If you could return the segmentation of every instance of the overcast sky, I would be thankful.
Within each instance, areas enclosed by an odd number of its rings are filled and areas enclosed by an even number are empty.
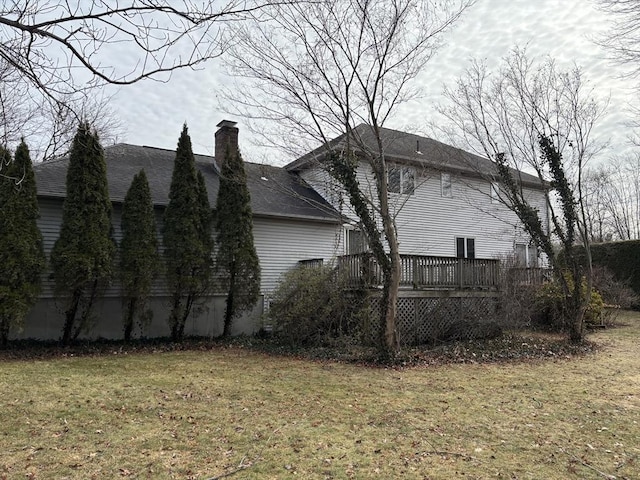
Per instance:
[[[443,100],[441,95],[443,84],[452,85],[469,65],[470,58],[483,59],[494,65],[515,46],[527,46],[528,54],[537,56],[552,55],[560,66],[569,68],[575,63],[583,68],[585,76],[593,86],[595,95],[604,98],[610,97],[610,106],[596,133],[603,140],[610,140],[613,148],[603,154],[603,161],[611,154],[624,152],[628,120],[627,107],[637,94],[633,89],[636,82],[619,78],[624,70],[606,59],[606,53],[592,41],[607,28],[608,17],[595,9],[591,0],[479,0],[446,38],[446,44],[429,63],[417,80],[424,89],[424,97],[403,106],[387,127],[426,133],[429,120],[434,118],[435,105]],[[236,120],[240,129],[240,146],[245,160],[280,165],[292,160],[281,153],[255,148],[241,118],[231,118],[218,108],[217,91],[227,81],[220,66],[212,61],[201,70],[176,72],[168,83],[149,81],[118,89],[113,99],[113,108],[123,124],[124,135],[119,141],[135,144],[175,149],[183,122],[187,122],[195,153],[212,154],[215,125],[223,119]]]

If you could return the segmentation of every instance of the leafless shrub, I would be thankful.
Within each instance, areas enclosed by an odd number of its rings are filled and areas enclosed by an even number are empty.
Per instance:
[[[620,310],[636,307],[640,303],[640,299],[634,291],[622,281],[618,280],[609,269],[603,266],[593,266],[593,281],[594,287],[601,295],[605,304],[605,309],[603,315],[602,322],[605,326],[614,324],[618,317]]]

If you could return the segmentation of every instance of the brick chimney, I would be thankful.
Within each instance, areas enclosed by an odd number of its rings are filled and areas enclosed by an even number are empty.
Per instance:
[[[221,169],[224,160],[227,147],[229,147],[233,153],[238,151],[238,135],[239,129],[235,126],[237,122],[226,120],[224,120],[217,124],[218,129],[215,133],[215,161],[219,170]]]

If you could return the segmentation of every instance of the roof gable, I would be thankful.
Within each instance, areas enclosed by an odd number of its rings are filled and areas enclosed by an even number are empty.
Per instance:
[[[386,156],[389,161],[394,161],[413,164],[420,167],[436,170],[448,171],[455,173],[492,178],[497,177],[496,166],[494,162],[488,159],[463,150],[426,137],[390,129],[382,128],[380,134]],[[298,172],[310,167],[315,162],[323,160],[327,150],[327,146],[321,146],[285,166],[289,171]],[[360,143],[366,146],[371,145],[371,151],[377,151],[375,136],[370,125],[360,124],[354,129],[353,134],[361,139]],[[535,188],[542,188],[542,183],[538,177],[511,168],[515,177],[519,179],[522,183]],[[333,150],[339,150],[346,147],[347,134],[343,134],[330,141],[328,147]],[[363,153],[361,148],[355,148],[355,153]]]

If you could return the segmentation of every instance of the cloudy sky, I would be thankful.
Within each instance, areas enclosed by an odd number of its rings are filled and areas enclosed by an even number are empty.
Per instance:
[[[417,80],[425,92],[421,98],[403,106],[387,126],[401,130],[426,131],[429,121],[435,117],[435,105],[443,100],[441,93],[444,84],[452,85],[468,66],[470,58],[483,59],[494,65],[516,45],[526,46],[529,54],[537,56],[550,55],[563,67],[569,68],[575,63],[583,68],[584,74],[594,88],[594,94],[604,99],[610,97],[609,113],[602,120],[596,134],[603,140],[610,140],[612,148],[602,156],[604,162],[609,154],[625,152],[627,108],[637,94],[633,89],[635,81],[620,79],[624,69],[607,61],[605,52],[592,41],[607,28],[608,17],[595,9],[592,0],[479,0],[446,38],[446,44],[430,62]],[[200,70],[175,73],[168,83],[148,81],[114,90],[113,107],[123,124],[123,136],[117,139],[128,143],[174,149],[183,123],[187,121],[195,152],[212,154],[215,125],[230,116],[219,109],[218,94],[220,87],[230,81],[222,73],[222,67],[213,61]],[[245,160],[280,165],[292,159],[279,152],[268,152],[253,146],[251,136],[244,126],[242,118],[228,118],[239,122],[241,147]]]

